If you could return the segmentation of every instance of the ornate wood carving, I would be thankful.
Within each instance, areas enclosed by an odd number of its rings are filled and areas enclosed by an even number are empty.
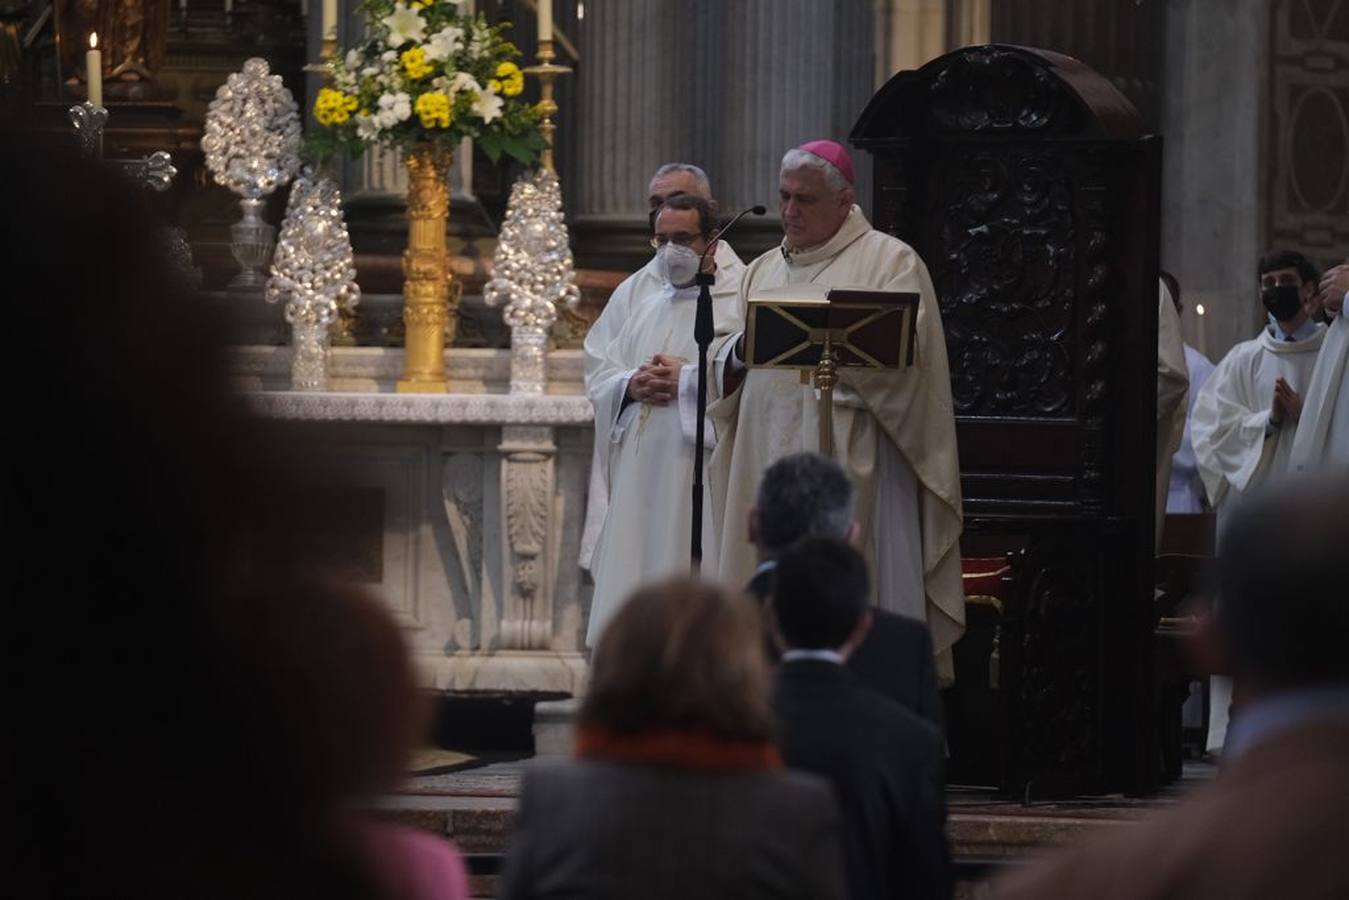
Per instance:
[[[1071,323],[1076,253],[1073,211],[1074,189],[1062,159],[1050,152],[976,153],[956,158],[942,168],[948,214],[941,233],[939,294],[951,368],[955,409],[960,414],[1008,414],[1055,415],[1073,411]]]
[[[1110,83],[1075,60],[1042,51],[995,46],[960,49],[913,72],[900,73],[874,97],[853,131],[852,142],[875,154],[875,224],[914,246],[926,262],[936,287],[947,344],[959,443],[966,537],[979,543],[979,555],[1025,549],[1016,568],[1015,598],[1006,621],[997,624],[998,677],[988,702],[963,691],[963,710],[998,708],[1002,731],[996,746],[953,747],[952,771],[990,773],[1009,794],[1045,796],[1120,789],[1143,790],[1156,779],[1148,769],[1151,627],[1132,611],[1149,608],[1152,531],[1160,154],[1131,105]],[[982,752],[988,765],[954,756]],[[955,723],[951,733],[983,733]]]

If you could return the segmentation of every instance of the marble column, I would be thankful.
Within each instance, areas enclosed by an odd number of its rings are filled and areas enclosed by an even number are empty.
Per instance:
[[[873,8],[869,0],[822,3],[811,0],[745,0],[732,4],[704,2],[674,5],[656,0],[588,0],[580,31],[583,60],[578,68],[578,107],[573,118],[579,133],[571,206],[578,262],[583,266],[633,269],[648,258],[645,189],[652,172],[664,162],[689,161],[706,168],[725,212],[760,203],[774,209],[778,166],[783,151],[808,139],[829,136],[843,140],[871,94],[873,69]],[[777,242],[781,231],[771,216],[742,230],[734,242],[746,257]],[[858,196],[870,196],[865,184]]]
[[[1268,80],[1269,10],[1266,0],[1172,0],[1166,7],[1161,129],[1164,139],[1161,264],[1179,278],[1185,307],[1181,324],[1185,340],[1216,362],[1236,343],[1254,336],[1260,320],[1253,272],[1263,248],[1262,155],[1264,99]],[[1202,303],[1205,316],[1195,314]]]

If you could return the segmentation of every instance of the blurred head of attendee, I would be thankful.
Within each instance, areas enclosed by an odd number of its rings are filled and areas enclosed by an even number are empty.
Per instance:
[[[798,543],[778,558],[775,581],[770,605],[774,635],[783,650],[832,650],[845,658],[862,643],[871,625],[872,613],[867,601],[869,586],[867,569],[861,554],[849,544],[835,538],[809,538]]]
[[[1349,527],[1349,472],[1339,471],[1329,488],[1325,479],[1271,486],[1266,492],[1247,501],[1236,511],[1225,533],[1219,568],[1220,594],[1215,617],[1216,633],[1243,706],[1260,697],[1319,688],[1349,689],[1349,655],[1343,648],[1349,632],[1349,603],[1345,602],[1345,580],[1340,556]]]
[[[1258,282],[1262,304],[1268,314],[1286,333],[1291,334],[1304,324],[1309,317],[1321,320],[1325,317],[1317,298],[1320,275],[1318,268],[1301,253],[1291,250],[1274,250],[1260,258],[1258,269]]]
[[[748,538],[756,547],[761,561],[774,559],[800,540],[812,537],[836,538],[850,542],[856,539],[858,526],[855,520],[855,491],[843,468],[832,460],[814,453],[798,453],[780,458],[766,470],[760,482],[755,505],[749,513]]]
[[[168,277],[144,196],[109,171],[75,157],[22,148],[11,133],[0,138],[2,266],[14,285],[36,284],[33,293],[12,292],[7,324],[32,352],[6,355],[13,422],[22,423],[23,437],[5,442],[4,508],[12,524],[6,621],[0,635],[8,765],[22,777],[9,785],[1,818],[18,866],[5,877],[15,895],[105,897],[363,897],[377,895],[377,875],[351,848],[358,837],[343,821],[352,798],[384,788],[395,778],[420,717],[410,664],[398,628],[372,599],[354,589],[326,584],[292,542],[288,527],[305,523],[301,473],[280,464],[280,433],[253,420],[230,388],[221,320],[209,305]],[[306,444],[289,434],[284,441],[303,457]]]
[[[614,746],[628,746],[645,753],[647,738],[658,743],[675,735],[748,745],[768,745],[774,732],[769,700],[769,668],[762,644],[762,627],[757,607],[709,583],[682,578],[645,586],[637,590],[607,626],[595,650],[589,688],[579,711],[580,750],[611,756]]]

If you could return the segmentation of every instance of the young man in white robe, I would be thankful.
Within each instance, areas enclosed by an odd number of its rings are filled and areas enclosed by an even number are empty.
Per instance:
[[[703,169],[690,163],[672,162],[660,166],[652,176],[647,187],[647,202],[653,234],[656,214],[668,199],[683,194],[699,197],[716,209],[709,178]],[[596,441],[593,454],[586,510],[578,562],[582,569],[593,572],[592,565],[593,553],[606,517],[609,503],[608,464],[607,441]],[[631,304],[614,304],[612,299],[597,322],[592,325],[585,342],[588,361],[596,355],[591,350],[607,345],[621,330],[631,310]],[[715,263],[721,269],[743,268],[743,262],[726,240],[717,240],[715,246]],[[658,258],[653,256],[644,269],[652,277],[659,281]]]
[[[603,466],[608,501],[591,562],[595,583],[586,643],[593,648],[607,622],[639,583],[690,571],[693,457],[715,443],[716,429],[708,423],[704,448],[695,450],[697,346],[693,338],[698,289],[694,279],[699,269],[716,272],[712,293],[715,332],[727,336],[742,327],[736,300],[744,266],[736,260],[725,266],[716,262],[715,216],[710,202],[686,193],[664,201],[655,221],[656,260],[619,285],[585,342],[587,392],[594,406],[599,465]],[[717,536],[711,517],[711,501],[704,497],[704,565],[715,572]]]
[[[928,623],[938,658],[938,674],[948,683],[953,676],[949,651],[964,629],[964,603],[960,564],[961,507],[953,409],[945,343],[933,285],[923,262],[909,245],[873,229],[854,200],[851,160],[843,146],[831,141],[813,141],[784,155],[779,179],[779,206],[785,233],[783,243],[750,263],[740,290],[740,314],[759,291],[795,284],[917,293],[920,299],[916,320],[916,365],[901,373],[842,369],[834,396],[833,453],[858,488],[859,546],[876,577],[874,602],[881,608]],[[710,475],[717,520],[722,522],[719,578],[724,584],[746,584],[756,569],[756,551],[744,535],[762,473],[778,458],[796,452],[819,452],[817,400],[795,371],[744,370],[742,341],[728,338],[714,358],[709,397],[718,401],[709,411],[719,425]]]
[[[1349,262],[1332,268],[1325,273],[1319,285],[1317,301],[1332,318],[1306,393],[1302,416],[1289,457],[1289,467],[1295,473],[1311,473],[1349,466],[1349,388],[1345,385],[1349,371],[1345,363],[1349,358],[1349,323],[1346,319],[1345,305],[1349,297]]]
[[[1311,319],[1319,279],[1315,266],[1295,251],[1276,251],[1263,257],[1258,267],[1260,296],[1269,321],[1256,338],[1236,345],[1220,362],[1197,398],[1191,420],[1191,434],[1201,478],[1218,516],[1218,542],[1220,553],[1224,532],[1243,496],[1271,478],[1282,474],[1287,467],[1303,407],[1303,399],[1325,336],[1325,327]],[[1211,681],[1210,724],[1206,750],[1220,751],[1225,739],[1231,693],[1230,680],[1216,677]]]

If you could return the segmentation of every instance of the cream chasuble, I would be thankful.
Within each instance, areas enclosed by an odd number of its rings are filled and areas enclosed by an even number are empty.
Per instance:
[[[1305,396],[1326,331],[1321,327],[1308,339],[1300,341],[1277,340],[1267,327],[1257,338],[1236,345],[1218,365],[1198,395],[1192,415],[1191,434],[1200,474],[1210,501],[1219,514],[1219,535],[1241,496],[1274,474],[1285,470],[1296,436],[1306,424],[1306,408],[1301,423],[1286,421],[1277,430],[1268,426],[1276,380],[1282,376],[1294,390]]]
[[[837,233],[822,246],[787,255],[777,247],[750,263],[740,290],[741,315],[752,292],[798,283],[814,283],[831,287],[913,292],[921,296],[917,318],[915,366],[901,373],[842,369],[835,394],[834,455],[847,470],[858,492],[859,547],[867,558],[879,607],[928,622],[944,681],[952,679],[949,650],[965,629],[959,546],[961,527],[959,475],[946,348],[932,283],[920,257],[903,242],[873,229],[856,205]],[[795,452],[818,451],[817,399],[795,371],[750,370],[739,390],[721,398],[725,361],[735,341],[728,338],[715,360],[708,413],[718,424],[718,444],[713,453],[710,476],[715,520],[722,523],[719,580],[730,585],[746,585],[756,568],[756,552],[747,539],[747,522],[763,471],[778,458]]]
[[[1304,407],[1289,455],[1289,469],[1294,473],[1317,473],[1349,465],[1349,390],[1345,387],[1346,361],[1349,357],[1349,321],[1345,320],[1349,309],[1349,303],[1326,329],[1324,342],[1303,395]]]
[[[673,289],[650,263],[618,286],[586,340],[586,388],[595,410],[595,451],[592,469],[592,499],[598,490],[605,502],[588,510],[587,525],[596,535],[590,567],[595,583],[586,643],[593,647],[608,619],[640,583],[690,571],[691,496],[696,418],[696,378],[697,347],[693,336],[698,288]],[[677,400],[662,406],[624,401],[629,378],[658,352],[691,362],[683,368]],[[717,276],[712,292],[716,334],[724,336],[742,328],[738,307],[738,289],[745,267],[728,247],[726,257],[719,252]],[[711,502],[705,498],[703,542],[705,571],[716,572],[717,531],[713,526]],[[716,440],[711,422],[705,433],[708,447]]]

